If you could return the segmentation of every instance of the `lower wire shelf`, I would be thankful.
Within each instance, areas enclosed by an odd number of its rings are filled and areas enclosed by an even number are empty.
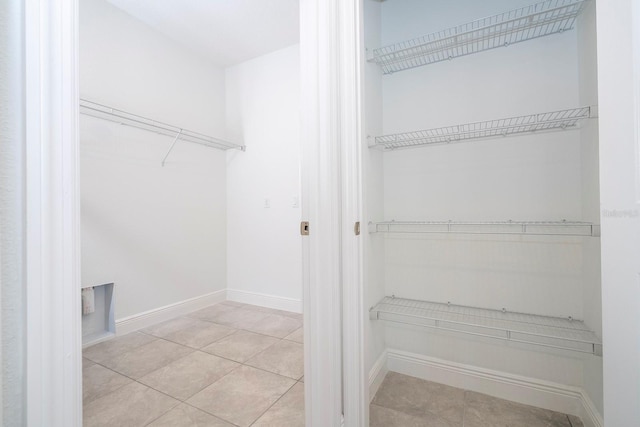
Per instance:
[[[529,344],[602,356],[602,343],[595,333],[588,329],[583,322],[575,319],[544,316],[424,301],[413,300],[393,297],[386,297],[370,310],[370,319],[381,320],[457,332],[503,340]]]

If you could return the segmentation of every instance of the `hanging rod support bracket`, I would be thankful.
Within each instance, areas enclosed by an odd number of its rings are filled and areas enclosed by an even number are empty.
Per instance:
[[[169,149],[165,155],[162,161],[162,167],[164,167],[166,160],[169,155],[174,147],[182,132],[182,129],[180,129],[180,130],[176,136],[175,137]]]

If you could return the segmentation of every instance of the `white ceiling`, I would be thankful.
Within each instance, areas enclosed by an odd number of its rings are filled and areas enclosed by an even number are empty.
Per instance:
[[[298,43],[299,39],[299,0],[106,0],[110,3],[160,32],[198,53],[206,56],[214,63],[223,66],[229,66]]]

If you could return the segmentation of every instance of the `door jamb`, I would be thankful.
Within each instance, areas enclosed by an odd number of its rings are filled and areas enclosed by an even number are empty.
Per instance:
[[[30,0],[25,3],[24,25],[25,67],[26,142],[24,172],[26,187],[25,201],[26,207],[26,347],[26,413],[28,426],[78,427],[82,426],[82,404],[80,288],[80,274],[78,148],[78,0],[62,0],[55,2]]]

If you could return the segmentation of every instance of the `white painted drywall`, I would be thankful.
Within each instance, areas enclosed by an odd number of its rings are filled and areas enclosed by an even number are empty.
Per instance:
[[[161,161],[171,142],[171,138],[81,115],[82,286],[115,281],[115,319],[120,319],[226,288],[226,177],[224,152],[190,143],[178,142],[163,168]],[[195,56],[179,45],[102,0],[83,0],[80,5],[80,89],[82,97],[199,132],[224,137],[224,71]]]
[[[232,66],[248,60],[299,43],[299,0],[216,0],[191,0],[187,3],[170,0],[155,0],[151,2],[144,0],[108,0],[109,2],[200,55],[205,56],[220,66]]]
[[[363,277],[364,281],[364,298],[367,309],[376,305],[385,295],[385,285],[384,240],[376,237],[367,232],[366,224],[383,220],[384,210],[383,153],[378,150],[371,150],[368,146],[369,140],[365,139],[362,144],[363,206],[365,205],[362,230],[364,265]],[[375,63],[368,62],[363,65],[364,74],[363,108],[364,137],[374,136],[382,133],[382,71]],[[364,47],[370,51],[380,45],[381,29],[381,3],[367,0],[363,3],[364,35]],[[386,348],[384,325],[379,322],[365,322],[365,335],[367,354],[367,372],[370,372],[375,363]]]
[[[578,33],[578,59],[579,93],[581,105],[598,105],[596,30],[596,9],[595,2],[585,2],[584,9],[580,16],[577,28]],[[581,146],[582,218],[586,221],[600,223],[599,161],[598,148],[598,120],[594,119],[587,122],[580,132]],[[602,335],[601,264],[600,239],[583,239],[583,258],[588,262],[583,262],[583,309],[585,322],[600,338]],[[603,414],[603,383],[602,358],[585,357],[583,370],[584,388],[599,412]]]
[[[597,170],[582,171],[589,162],[583,159],[580,131],[569,131],[397,151],[384,154],[384,220],[580,220],[584,219],[583,192],[597,191],[592,178],[583,183],[583,175],[597,176]],[[599,262],[594,252],[586,252],[584,238],[516,236],[463,236],[459,235],[399,236],[375,236],[385,240],[385,271],[386,293],[407,298],[436,301],[564,317],[584,318],[584,279],[586,264]],[[385,76],[382,80],[383,96],[383,133],[388,134],[577,107],[581,103],[578,67],[577,30]],[[452,337],[399,326],[387,326],[386,337],[387,346],[453,361],[576,386],[583,385],[583,358],[577,355],[488,342],[481,339]],[[530,4],[529,0],[456,1],[454,8],[449,0],[382,2],[382,45],[415,37],[461,23]]]
[[[299,233],[300,213],[300,80],[299,46],[295,45],[245,62],[226,69],[226,113],[229,138],[244,141],[247,152],[228,152],[227,157],[227,246],[228,268],[228,289],[302,301],[302,280],[301,237]]]
[[[23,251],[23,240],[25,231],[24,202],[24,153],[25,127],[24,106],[24,4],[18,0],[11,0],[0,3],[0,304],[0,425],[24,425],[25,407],[25,372],[23,367],[25,359],[24,347],[25,335],[24,285],[25,281]]]
[[[602,306],[604,357],[603,361],[604,379],[604,417],[606,426],[636,426],[640,425],[640,303],[640,175],[639,171],[640,99],[638,81],[640,74],[640,61],[633,64],[634,56],[640,60],[640,8],[636,0],[608,0],[597,2],[598,76],[600,167],[600,184],[602,239]]]

